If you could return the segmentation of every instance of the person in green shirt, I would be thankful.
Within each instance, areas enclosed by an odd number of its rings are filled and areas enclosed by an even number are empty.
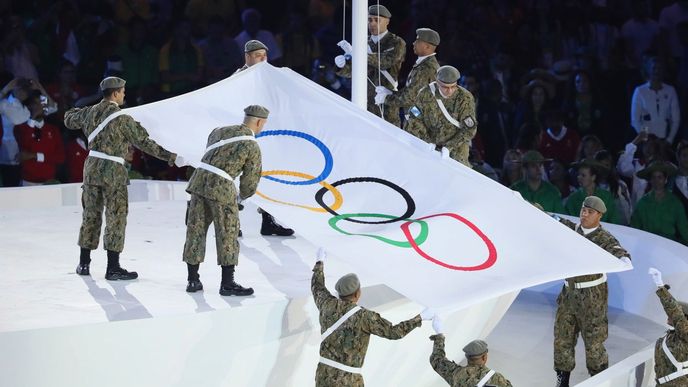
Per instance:
[[[651,190],[640,199],[636,205],[631,218],[631,226],[646,231],[653,233],[684,244],[688,244],[688,222],[683,205],[677,197],[667,189],[668,179],[677,173],[677,168],[669,162],[657,160],[653,162],[643,169],[637,172],[637,177],[648,180]]]
[[[562,214],[565,213],[560,192],[556,187],[542,178],[542,166],[546,159],[537,151],[531,150],[524,154],[521,161],[524,178],[511,185],[511,189],[519,192],[524,199],[531,203],[540,205],[545,211]]]
[[[568,197],[565,204],[566,213],[570,215],[578,215],[582,204],[586,197],[591,196],[599,197],[606,205],[607,211],[603,216],[601,221],[610,223],[621,224],[622,220],[611,192],[598,186],[597,180],[599,175],[605,174],[605,167],[600,163],[594,160],[585,159],[575,165],[578,171],[577,176],[579,188]]]

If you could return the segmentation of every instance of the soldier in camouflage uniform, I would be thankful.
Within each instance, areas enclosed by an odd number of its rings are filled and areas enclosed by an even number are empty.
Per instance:
[[[554,328],[554,367],[557,374],[558,387],[569,387],[570,372],[575,368],[575,348],[578,336],[582,335],[586,352],[586,365],[590,375],[594,375],[608,368],[608,357],[604,344],[608,335],[608,288],[605,274],[592,274],[567,278],[557,301],[558,307],[556,313]],[[554,215],[559,221],[630,266],[630,255],[619,243],[616,238],[601,226],[600,219],[606,211],[605,203],[597,196],[589,196],[584,201],[581,208],[579,225]]]
[[[245,65],[235,71],[234,75],[239,73],[258,63],[267,61],[268,58],[267,53],[268,49],[267,46],[258,40],[249,40],[245,45]],[[261,235],[291,236],[295,233],[292,229],[283,227],[276,222],[273,216],[260,208],[258,210],[262,217]],[[239,236],[243,235],[242,234],[241,230],[239,230]],[[244,208],[240,203],[240,210]]]
[[[204,289],[198,274],[199,264],[204,261],[206,237],[210,224],[214,223],[217,252],[217,262],[222,268],[222,280],[219,293],[224,296],[238,295],[244,296],[253,294],[253,289],[243,287],[234,281],[235,267],[238,263],[239,247],[238,239],[239,221],[236,189],[233,180],[241,174],[238,197],[242,200],[254,195],[261,176],[261,153],[254,136],[262,130],[268,116],[268,110],[262,106],[252,105],[244,109],[245,115],[243,124],[213,129],[208,138],[207,148],[199,166],[191,176],[187,189],[192,196],[187,212],[187,231],[182,260],[187,263],[188,279],[187,292],[194,292]]]
[[[128,174],[124,159],[128,154],[130,143],[145,152],[173,165],[177,155],[166,150],[150,139],[145,129],[129,115],[122,113],[119,106],[123,105],[125,94],[125,80],[115,77],[107,77],[99,84],[104,97],[98,104],[88,107],[71,109],[64,114],[64,122],[66,127],[73,130],[82,130],[88,137],[89,158],[85,161],[82,199],[83,216],[78,243],[81,249],[80,262],[76,270],[77,274],[90,276],[90,252],[98,247],[102,222],[102,214],[105,209],[106,223],[104,237],[104,247],[107,251],[108,262],[105,278],[109,280],[130,280],[138,277],[137,272],[130,272],[120,267],[119,256],[123,249],[128,208]]]
[[[360,283],[355,274],[347,274],[337,282],[336,289],[340,298],[335,297],[326,289],[322,261],[324,254],[322,250],[318,254],[318,260],[313,269],[311,288],[316,305],[319,311],[321,329],[320,362],[317,367],[315,379],[317,387],[363,387],[364,383],[360,371],[364,361],[371,334],[388,339],[401,339],[414,329],[421,326],[423,319],[431,319],[431,315],[418,315],[413,318],[394,325],[377,313],[360,307],[356,304],[361,294]]]
[[[650,268],[649,272],[658,288],[656,292],[667,315],[667,324],[672,327],[665,335],[656,341],[654,358],[656,363],[654,368],[658,386],[667,387],[683,387],[688,386],[688,303],[676,301],[669,291],[670,287],[664,284],[660,272],[654,268]]]
[[[398,106],[394,108],[385,109],[375,104],[376,88],[381,86],[387,89],[396,91],[398,86],[398,78],[400,69],[405,58],[406,44],[402,38],[388,31],[388,25],[392,16],[388,9],[381,5],[373,5],[368,8],[368,26],[370,35],[368,40],[367,71],[368,82],[367,91],[367,110],[383,118],[396,126],[400,126]],[[339,44],[346,54],[335,58],[335,63],[340,69],[336,74],[347,78],[351,78],[351,44],[342,40]],[[384,109],[384,117],[381,113]]]
[[[488,354],[488,348],[487,343],[481,340],[475,340],[471,342],[463,348],[467,361],[467,366],[461,366],[446,358],[445,349],[445,337],[441,332],[429,337],[434,342],[433,351],[430,357],[430,363],[434,370],[452,387],[474,386],[481,387],[488,385],[502,387],[511,387],[512,385],[503,375],[492,370],[486,366]]]
[[[408,120],[404,129],[408,132],[427,142],[435,145],[435,149],[441,151],[444,157],[448,156],[462,163],[470,168],[471,164],[468,159],[471,140],[476,135],[477,127],[475,105],[474,99],[470,92],[457,84],[460,74],[458,70],[451,66],[441,66],[436,75],[436,81],[422,88],[416,98],[414,105],[408,111]]]
[[[375,97],[375,101],[378,105],[384,103],[386,110],[398,111],[401,107],[405,113],[414,103],[420,89],[432,82],[436,79],[436,73],[440,66],[435,56],[435,51],[440,42],[440,35],[435,31],[428,28],[421,28],[416,30],[417,37],[413,44],[413,49],[418,58],[407,77],[405,87],[397,92],[393,92],[383,86],[377,88],[378,91]]]

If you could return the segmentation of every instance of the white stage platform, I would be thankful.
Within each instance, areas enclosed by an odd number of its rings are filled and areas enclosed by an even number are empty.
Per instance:
[[[9,189],[0,189],[0,265],[6,269],[0,303],[0,372],[3,386],[308,386],[312,384],[318,354],[319,324],[310,293],[311,270],[317,248],[298,236],[289,238],[259,236],[259,216],[251,204],[241,213],[243,234],[237,278],[240,283],[254,287],[256,294],[251,297],[221,297],[218,293],[220,271],[216,264],[212,227],[208,237],[207,260],[199,270],[206,291],[193,294],[185,293],[186,267],[181,258],[185,232],[184,219],[186,200],[183,183],[133,182],[126,245],[121,264],[127,269],[139,271],[140,279],[128,282],[104,281],[105,251],[94,251],[90,278],[73,274],[78,260],[77,236],[81,217],[78,185]],[[491,347],[489,365],[507,375],[515,386],[550,386],[555,383],[552,368],[552,328],[555,308],[553,296],[547,292],[523,291],[503,318],[516,294],[511,294],[447,316],[448,355],[459,361],[462,345],[473,338],[486,337]],[[372,340],[364,371],[367,386],[446,386],[429,364],[431,326],[428,322],[401,341]],[[611,308],[608,348],[612,364],[636,352],[655,340],[664,330],[663,325]],[[416,315],[423,308],[371,278],[362,278],[364,287],[362,305],[376,310],[394,322]],[[330,258],[325,265],[328,286],[343,274],[354,270],[340,260]],[[586,379],[582,346],[579,342],[578,367],[573,377],[575,383]]]

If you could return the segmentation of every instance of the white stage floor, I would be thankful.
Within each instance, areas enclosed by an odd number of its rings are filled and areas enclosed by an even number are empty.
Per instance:
[[[122,255],[122,267],[140,272],[138,281],[110,282],[104,279],[106,257],[103,250],[93,251],[90,278],[74,274],[79,252],[76,242],[81,216],[81,207],[73,206],[39,209],[0,209],[0,250],[0,265],[6,269],[0,301],[0,342],[14,333],[60,327],[80,327],[94,324],[143,319],[170,321],[177,317],[198,314],[233,312],[240,306],[254,307],[288,301],[288,312],[302,315],[280,322],[283,338],[319,328],[312,325],[310,290],[311,267],[315,260],[315,247],[298,236],[289,238],[263,237],[259,235],[259,216],[251,204],[241,213],[243,234],[237,280],[244,285],[254,287],[256,294],[251,297],[221,297],[218,293],[220,271],[216,264],[212,227],[208,235],[207,260],[199,269],[205,290],[194,294],[185,293],[186,267],[181,258],[185,232],[184,217],[186,201],[131,202],[125,251]],[[491,347],[489,364],[509,377],[515,386],[550,386],[554,384],[552,365],[552,330],[555,306],[552,296],[527,290],[521,293],[507,313],[487,339]],[[610,313],[610,337],[607,344],[612,364],[646,346],[662,333],[664,327],[639,317],[612,309]],[[382,314],[395,316],[421,306],[404,304],[403,297],[363,277],[363,283],[375,289],[375,297],[364,297],[363,304],[370,307],[382,306]],[[354,270],[335,260],[326,262],[327,281],[331,286],[339,275]],[[578,382],[586,378],[582,342],[579,342],[577,368],[572,381]],[[280,345],[277,361],[292,359],[299,346],[290,348]],[[277,373],[263,384],[279,386],[294,385]],[[448,354],[458,354],[460,345],[448,337]],[[15,349],[0,345],[0,358],[8,358]],[[418,349],[429,356],[430,342],[424,338],[416,338],[426,346]],[[427,372],[430,367],[427,362],[416,365]],[[438,376],[430,386],[443,386]],[[238,383],[207,384],[208,385],[249,385]],[[372,341],[371,348],[380,343]],[[15,382],[23,377],[15,375]]]

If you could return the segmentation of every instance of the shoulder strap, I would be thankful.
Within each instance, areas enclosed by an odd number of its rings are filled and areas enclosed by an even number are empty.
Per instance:
[[[491,378],[496,372],[493,370],[489,370],[489,372],[480,380],[476,386],[477,387],[483,387]]]
[[[668,336],[669,335],[665,336],[662,342],[662,347],[663,351],[667,357],[674,367],[678,370],[680,370],[684,368],[688,368],[688,361],[683,362],[679,362],[672,353],[669,349],[667,345],[667,338]]]
[[[115,111],[117,112],[112,113],[101,122],[91,134],[89,134],[88,138],[88,142],[91,143],[96,136],[105,128],[107,124],[115,118],[126,113],[122,110]]]
[[[328,337],[352,316],[360,310],[361,310],[361,306],[356,306],[350,310],[342,316],[332,325],[321,335],[321,342],[325,340]]]
[[[212,144],[206,148],[205,153],[207,153],[212,150],[225,145],[236,142],[241,141],[256,141],[255,137],[250,135],[243,135],[245,136],[241,136],[233,137],[228,139],[222,140]]]
[[[433,96],[434,96],[439,107],[446,119],[453,125],[459,128],[462,128],[462,125],[454,118],[450,115],[441,99],[436,97],[436,91],[435,82],[429,83],[429,87]]]

